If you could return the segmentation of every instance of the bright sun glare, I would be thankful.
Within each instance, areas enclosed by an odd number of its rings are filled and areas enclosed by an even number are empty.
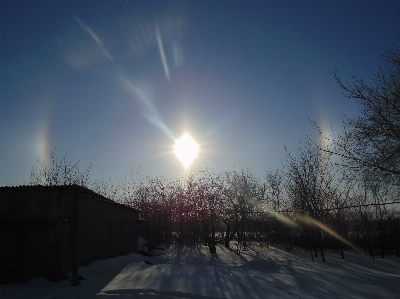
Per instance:
[[[174,150],[174,152],[177,157],[180,161],[186,170],[188,168],[197,156],[199,151],[199,146],[195,140],[188,133],[184,133],[180,138],[175,141]]]

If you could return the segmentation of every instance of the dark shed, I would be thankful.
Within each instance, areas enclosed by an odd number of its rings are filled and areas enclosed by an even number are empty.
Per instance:
[[[99,259],[104,259],[137,252],[138,231],[137,233],[138,210],[112,201],[86,188],[75,185],[68,186],[36,186],[0,187],[0,283],[21,282],[26,281],[34,277],[42,277],[51,281],[59,281],[63,279],[68,271],[72,270],[73,283],[77,283],[77,267]]]

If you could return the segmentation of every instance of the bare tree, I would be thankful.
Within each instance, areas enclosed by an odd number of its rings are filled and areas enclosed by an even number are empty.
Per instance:
[[[350,166],[358,168],[365,168],[373,170],[390,177],[394,177],[396,185],[399,183],[400,167],[400,48],[394,44],[381,55],[384,61],[384,65],[379,67],[377,72],[373,73],[371,80],[366,80],[355,75],[351,75],[351,82],[343,82],[340,78],[336,70],[334,73],[335,79],[343,90],[345,96],[356,100],[359,105],[359,115],[354,117],[345,117],[343,123],[343,131],[330,139],[335,148],[331,148],[331,153],[344,157]]]
[[[324,230],[318,224],[324,221],[325,212],[324,209],[328,207],[328,201],[327,190],[332,180],[330,173],[329,155],[315,146],[310,141],[306,140],[304,147],[300,148],[298,154],[294,157],[287,152],[288,159],[287,178],[286,184],[288,193],[292,199],[292,207],[297,210],[302,210],[308,217],[302,218],[304,222],[308,223],[311,229],[308,232],[309,238],[313,245],[315,256],[317,256],[317,247],[320,247],[322,259],[325,261],[323,246],[323,241],[325,234]]]
[[[289,231],[281,221],[282,217],[280,217],[280,210],[288,208],[288,203],[285,196],[286,190],[284,184],[284,172],[280,169],[278,169],[274,172],[267,172],[266,174],[264,186],[265,190],[265,207],[269,215],[271,216],[265,224],[266,228],[271,231],[266,233],[269,235],[269,239],[274,243],[280,244],[283,242],[288,242],[289,240],[287,232]],[[287,243],[288,247],[290,245]]]
[[[331,210],[332,216],[334,219],[334,226],[336,227],[337,237],[335,235],[336,241],[339,245],[341,256],[344,260],[344,244],[343,240],[347,240],[347,234],[345,218],[348,211],[344,208],[354,202],[355,197],[354,192],[355,186],[357,183],[357,178],[354,174],[346,168],[340,167],[337,163],[332,163],[330,168],[332,175],[331,174],[332,181],[327,185],[326,194],[329,199],[329,207]]]
[[[29,184],[32,185],[59,186],[57,185],[72,185],[74,184],[82,186],[87,187],[89,180],[89,176],[90,170],[92,166],[90,165],[86,170],[82,171],[78,168],[79,161],[75,163],[71,162],[65,154],[61,159],[58,159],[55,150],[49,154],[49,160],[48,162],[37,160],[40,166],[38,170],[32,169]]]
[[[238,239],[238,245],[241,243],[244,248],[247,246],[247,242],[246,238],[248,234],[250,225],[257,225],[257,211],[259,210],[259,206],[264,198],[265,192],[264,188],[260,185],[259,181],[247,170],[243,169],[240,171],[225,172],[223,178],[223,209],[220,215],[222,222],[226,225],[225,240],[225,247],[229,248],[229,243],[236,235]]]
[[[202,217],[202,220],[200,233],[203,238],[206,242],[209,249],[210,253],[216,253],[216,231],[220,221],[219,215],[221,214],[222,207],[222,199],[221,194],[222,186],[219,175],[213,175],[210,171],[206,170],[202,172],[202,176],[198,178],[197,199],[201,206],[200,208]]]

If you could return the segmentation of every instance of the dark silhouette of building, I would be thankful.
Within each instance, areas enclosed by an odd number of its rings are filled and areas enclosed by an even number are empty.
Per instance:
[[[23,282],[35,277],[42,277],[51,281],[61,281],[71,269],[72,271],[72,282],[77,285],[78,275],[78,266],[88,265],[91,261],[119,256],[137,252],[138,232],[137,228],[139,211],[125,205],[114,202],[86,188],[75,185],[69,186],[34,186],[0,187],[0,283]]]

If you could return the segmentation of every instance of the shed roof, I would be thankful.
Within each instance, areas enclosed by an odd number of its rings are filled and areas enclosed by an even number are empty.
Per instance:
[[[51,186],[37,185],[31,185],[9,186],[4,186],[0,187],[0,191],[2,190],[23,189],[75,189],[79,190],[80,194],[98,199],[98,200],[108,202],[115,205],[133,210],[134,211],[139,212],[139,210],[129,206],[128,205],[116,202],[91,190],[85,187],[74,184],[70,185]]]

